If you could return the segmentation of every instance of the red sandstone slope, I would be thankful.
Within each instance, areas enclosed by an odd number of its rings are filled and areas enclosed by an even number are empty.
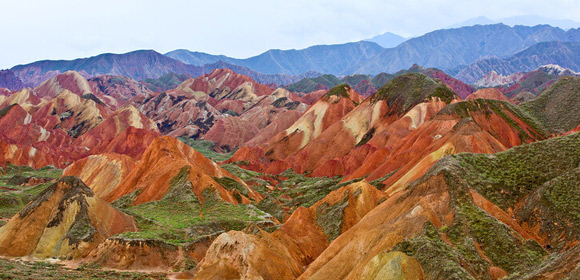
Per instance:
[[[3,112],[0,116],[1,146],[6,152],[0,156],[0,165],[4,165],[9,162],[15,164],[29,165],[37,168],[48,164],[63,167],[75,160],[94,153],[111,152],[123,153],[138,158],[152,139],[158,135],[156,126],[145,116],[130,107],[121,109],[113,113],[108,105],[103,103],[92,95],[79,95],[63,87],[59,82],[69,82],[68,87],[81,93],[88,83],[77,73],[68,72],[42,84],[39,88],[46,96],[55,96],[50,99],[39,98],[33,90],[24,89],[0,100],[0,106]],[[131,127],[136,129],[126,129]]]
[[[44,258],[81,258],[85,256],[100,243],[110,236],[126,231],[135,231],[136,227],[131,217],[117,210],[98,197],[79,179],[75,177],[63,177],[45,190],[16,215],[5,225],[0,228],[0,255],[16,257],[29,256]]]
[[[241,202],[248,203],[250,198],[254,200],[260,200],[261,196],[246,186],[244,182],[224,170],[201,154],[173,137],[165,136],[155,139],[144,152],[142,157],[131,171],[122,179],[121,183],[105,196],[105,200],[110,202],[118,199],[123,196],[139,190],[133,202],[134,205],[162,198],[169,189],[169,181],[174,177],[184,168],[189,168],[188,178],[192,185],[194,192],[200,201],[204,200],[202,193],[206,188],[215,188],[223,200],[235,204]],[[248,197],[240,194],[241,201],[235,199],[232,191],[227,190],[211,177],[230,177],[242,184],[248,191]]]
[[[250,162],[245,168],[262,170],[268,173],[278,173],[288,168],[300,173],[311,172],[311,176],[346,176],[344,181],[365,176],[370,180],[382,179],[390,193],[405,186],[422,175],[440,158],[448,154],[460,152],[493,153],[518,145],[544,139],[548,136],[547,132],[536,125],[528,116],[512,105],[496,101],[481,99],[451,104],[458,101],[456,96],[446,85],[436,82],[421,74],[407,74],[398,77],[381,89],[377,94],[366,100],[302,147],[298,146],[298,151],[294,154],[279,154],[267,144],[261,147],[242,147],[229,162],[244,161]],[[293,150],[292,146],[288,145],[290,137],[285,137],[283,151]],[[489,97],[485,90],[473,96]],[[501,98],[501,94],[493,97]]]
[[[318,132],[305,135],[300,129],[313,127],[312,123],[316,124],[314,117],[306,118],[313,108],[318,108],[323,116],[327,107],[317,106],[318,102],[309,109],[298,122],[291,127],[297,129],[289,135],[280,134],[272,140],[271,144],[256,148],[242,147],[233,157],[231,161],[245,160],[251,163],[249,167],[257,169],[263,168],[267,172],[280,172],[288,168],[292,168],[299,173],[314,171],[315,176],[330,176],[347,174],[351,172],[364,161],[367,156],[378,148],[387,144],[389,140],[394,142],[418,127],[429,117],[457,97],[446,85],[435,81],[421,74],[407,74],[398,77],[383,87],[374,95],[367,99],[355,108],[353,104],[346,102],[350,110],[341,110],[342,114],[334,114],[335,118],[325,126],[316,126]],[[403,130],[393,130],[388,127],[401,118],[408,119],[402,123]],[[407,117],[405,114],[411,110],[414,106],[422,102],[426,102]],[[413,95],[408,92],[416,90],[417,94]],[[377,144],[366,145],[371,140]],[[347,158],[339,158],[351,154]],[[350,100],[343,98],[344,102]],[[308,136],[300,138],[296,136]]]
[[[155,137],[159,136],[156,125],[149,119],[132,106],[128,105],[115,111],[111,116],[92,129],[75,140],[73,144],[79,147],[86,147],[90,149],[92,154],[98,154],[108,152],[123,153],[138,159],[148,145],[152,142]]]
[[[231,70],[227,69],[217,69],[208,74],[204,75],[194,79],[191,79],[183,83],[179,88],[183,89],[187,88],[188,90],[204,92],[219,100],[226,98],[231,99],[245,99],[249,97],[262,96],[272,94],[272,89],[265,85],[259,84],[249,77],[244,75],[238,74]],[[246,98],[238,98],[241,96],[246,96]]]
[[[149,95],[151,92],[145,85],[145,84],[123,76],[103,75],[91,78],[87,81],[91,87],[100,93],[99,97],[105,100],[104,102],[111,105],[113,109],[125,106],[130,100],[136,97]]]
[[[285,130],[279,133],[261,147],[243,147],[236,152],[230,161],[247,160],[245,159],[250,153],[261,157],[266,156],[270,161],[284,159],[295,154],[324,132],[328,128],[341,119],[356,107],[358,103],[362,102],[362,98],[348,86],[341,85],[334,88],[313,105],[291,126]],[[252,163],[256,164],[264,166],[262,162]]]
[[[65,131],[58,129],[48,130],[39,125],[34,122],[34,118],[18,105],[16,104],[5,108],[0,115],[0,146],[2,150],[0,154],[0,165],[4,166],[8,163],[19,165],[28,165],[34,168],[38,168],[50,164],[61,167],[74,158],[80,156],[84,151],[81,149],[71,146],[71,138]]]
[[[567,135],[572,134],[576,132],[580,132],[580,124],[579,126],[565,133]]]
[[[345,180],[366,175],[368,180],[375,180],[394,172],[388,179],[382,179],[388,193],[398,190],[421,176],[439,159],[446,155],[463,152],[484,153],[495,153],[519,145],[544,139],[550,134],[539,128],[515,107],[507,103],[479,99],[471,101],[466,101],[448,105],[436,115],[405,137],[399,140],[393,146],[387,146],[387,152],[376,152],[370,155],[368,160],[363,163],[361,167],[345,178]]]
[[[386,195],[372,187],[365,181],[351,184],[332,192],[322,200],[309,208],[298,208],[279,230],[269,233],[257,229],[253,231],[247,228],[244,232],[230,231],[219,236],[211,245],[202,261],[198,266],[199,270],[196,274],[194,279],[254,278],[275,279],[295,279],[301,274],[309,264],[321,254],[332,240],[355,225],[370,211],[386,199]]]
[[[487,88],[483,89],[480,89],[466,97],[465,100],[472,100],[480,98],[485,99],[490,99],[509,102],[510,103],[515,104],[512,100],[508,98],[499,90],[495,88]]]
[[[156,122],[162,134],[177,137],[183,136],[196,139],[204,139],[213,141],[223,150],[229,150],[237,147],[252,139],[273,122],[277,123],[267,129],[265,135],[271,136],[288,127],[295,119],[296,113],[284,113],[291,111],[304,112],[306,105],[300,102],[300,98],[283,89],[273,90],[267,86],[257,83],[249,77],[238,74],[228,69],[218,69],[209,74],[187,80],[174,89],[169,91],[135,99],[133,103],[138,109]],[[258,138],[254,143],[263,142]]]
[[[221,148],[227,150],[250,142],[252,143],[247,145],[256,145],[264,143],[275,135],[291,126],[300,116],[306,109],[306,105],[298,101],[292,101],[293,95],[286,90],[280,88],[271,94],[266,96],[261,97],[259,101],[243,112],[239,117],[235,116],[231,116],[218,120],[210,130],[204,135],[203,139],[214,141]]]
[[[47,80],[34,89],[38,97],[50,99],[56,96],[66,89],[80,96],[90,93],[95,93],[95,91],[90,85],[86,79],[82,75],[75,71],[68,71],[64,73]]]
[[[136,166],[136,161],[131,157],[125,155],[112,153],[103,153],[105,154],[92,155],[81,159],[75,162],[64,169],[63,176],[75,176],[79,178],[88,186],[89,186],[96,196],[103,198],[113,191],[128,175]]]
[[[172,92],[167,93],[164,92],[151,95],[141,100],[137,98],[133,103],[136,108],[156,123],[161,133],[176,137],[183,136],[196,138],[206,133],[213,124],[224,116],[208,102],[208,96],[204,93],[198,93],[198,96],[192,93],[182,92],[178,93]]]

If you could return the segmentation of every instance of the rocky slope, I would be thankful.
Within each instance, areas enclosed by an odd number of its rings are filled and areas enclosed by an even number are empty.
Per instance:
[[[299,279],[325,279],[329,277],[339,279],[358,279],[374,257],[380,253],[396,251],[403,252],[417,260],[430,279],[496,279],[511,273],[513,279],[526,279],[533,276],[554,279],[574,273],[575,260],[564,256],[575,251],[573,237],[560,239],[561,247],[554,244],[557,234],[550,240],[545,231],[539,230],[538,223],[553,224],[552,216],[544,212],[561,208],[553,199],[546,205],[525,197],[545,194],[544,187],[567,189],[556,182],[575,170],[578,160],[577,153],[572,153],[572,157],[565,156],[559,148],[569,151],[576,149],[578,134],[571,137],[545,141],[506,151],[495,156],[464,154],[446,158],[438,163],[424,176],[370,212],[356,225],[332,243],[309,267]],[[575,231],[573,224],[557,223],[569,231]],[[546,256],[549,254],[564,261],[560,263]],[[525,159],[525,167],[518,164]],[[567,242],[572,242],[570,246],[563,246]],[[536,209],[537,216],[530,213]],[[491,168],[495,164],[499,164],[498,168]],[[482,171],[491,172],[485,175]]]
[[[136,230],[135,223],[131,217],[117,210],[98,197],[79,179],[75,177],[63,177],[42,192],[4,226],[0,228],[0,254],[15,257],[30,256],[44,258],[72,258],[76,259],[84,257],[101,242],[109,237],[122,232]]]
[[[1,137],[2,146],[7,152],[2,154],[1,166],[10,163],[20,165],[29,165],[36,168],[46,165],[65,167],[73,161],[91,154],[107,152],[123,153],[138,158],[152,139],[158,135],[157,128],[147,117],[141,114],[133,107],[125,107],[112,111],[119,103],[115,98],[94,89],[86,79],[76,72],[67,72],[46,81],[35,89],[25,89],[11,94],[1,100],[0,128],[3,132]]]
[[[290,126],[306,108],[299,97],[290,92],[283,89],[273,90],[268,86],[256,82],[248,76],[238,74],[228,69],[217,69],[206,75],[187,80],[174,89],[160,93],[152,94],[147,97],[133,99],[133,104],[142,112],[155,121],[163,134],[179,137],[210,140],[216,143],[216,148],[228,151],[238,147],[247,142],[260,143],[282,130]]]
[[[360,96],[346,84],[342,84],[333,88],[314,104],[291,126],[285,130],[279,133],[261,147],[244,147],[236,152],[230,162],[252,159],[258,157],[267,157],[267,161],[274,161],[274,164],[269,164],[272,172],[281,172],[290,167],[289,162],[285,160],[289,157],[294,155],[308,145],[330,127],[341,119],[358,105],[363,100]],[[262,159],[261,162],[252,162],[252,164],[257,164],[256,168],[264,168]],[[250,158],[249,154],[255,154]]]
[[[194,279],[209,279],[233,277],[240,278],[295,279],[303,273],[305,268],[324,251],[330,242],[359,222],[361,218],[384,200],[387,196],[380,192],[366,182],[362,181],[348,185],[332,192],[326,197],[309,208],[299,208],[294,213],[284,224],[280,229],[270,233],[259,230],[246,229],[242,232],[231,231],[221,235],[212,243],[199,267]]]
[[[495,71],[491,71],[483,76],[478,81],[474,83],[474,86],[479,87],[486,87],[509,86],[514,84],[520,81],[524,75],[523,73],[516,73],[509,75],[505,76],[501,74],[499,74]]]
[[[250,164],[255,164],[254,168],[264,168],[268,170],[280,172],[287,168],[292,168],[299,173],[315,171],[316,176],[324,175],[314,170],[326,164],[325,170],[336,172],[332,174],[323,174],[329,177],[338,174],[344,174],[344,167],[336,166],[343,164],[332,160],[350,153],[354,148],[363,145],[377,135],[382,135],[386,127],[401,117],[413,107],[434,95],[438,95],[433,101],[445,104],[440,97],[449,102],[456,96],[445,84],[438,83],[423,75],[414,73],[399,76],[379,90],[376,94],[362,102],[358,100],[350,99],[355,93],[345,85],[335,87],[324,97],[312,106],[305,113],[296,123],[285,132],[278,135],[265,145],[257,148],[242,148],[232,157],[231,162],[245,158],[250,160]],[[365,150],[348,164],[353,168],[363,160],[371,150]],[[415,92],[414,97],[404,92]],[[332,113],[337,111],[341,114]]]
[[[513,101],[508,98],[499,90],[495,88],[485,88],[478,90],[467,97],[465,100],[484,99],[490,99],[512,103],[514,103]]]
[[[94,77],[88,80],[90,86],[102,94],[104,100],[112,100],[108,104],[113,103],[113,108],[117,108],[122,107],[132,99],[138,96],[146,96],[151,94],[151,90],[148,89],[145,84],[123,76],[104,75],[100,76]]]

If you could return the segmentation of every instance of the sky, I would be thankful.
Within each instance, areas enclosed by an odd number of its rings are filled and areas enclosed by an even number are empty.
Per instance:
[[[76,0],[0,0],[0,69],[45,59],[70,59],[93,56],[102,53],[122,53],[140,49],[153,49],[163,54],[176,49],[186,49],[241,58],[257,55],[269,49],[299,49],[318,44],[335,44],[363,40],[385,32],[391,32],[405,37],[416,36],[479,16],[484,16],[494,19],[533,14],[555,19],[569,19],[580,21],[580,3],[576,0],[517,0],[491,0],[481,1],[459,0],[319,0],[206,0],[202,1],[192,0],[100,0],[96,1]]]

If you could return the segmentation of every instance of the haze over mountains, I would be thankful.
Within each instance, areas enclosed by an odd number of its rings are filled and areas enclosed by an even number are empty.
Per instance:
[[[522,15],[494,20],[490,19],[486,16],[482,16],[474,18],[455,24],[448,26],[448,28],[457,28],[466,26],[479,25],[487,25],[501,23],[511,26],[520,25],[528,26],[532,26],[546,24],[566,30],[580,27],[580,22],[572,20],[566,19],[552,19],[536,15]]]
[[[365,41],[334,45],[319,45],[299,50],[270,50],[257,56],[241,59],[186,50],[176,50],[163,55],[151,50],[136,51],[123,54],[104,54],[92,57],[66,61],[40,61],[25,65],[19,65],[0,73],[0,87],[19,89],[25,86],[35,86],[44,80],[69,70],[77,71],[86,77],[90,77],[106,74],[126,76],[136,80],[144,80],[148,78],[158,78],[168,73],[185,74],[193,77],[210,72],[214,69],[227,68],[249,76],[262,83],[290,84],[305,78],[312,78],[325,74],[331,74],[339,77],[354,74],[365,74],[394,73],[400,70],[410,68],[413,64],[440,69],[467,83],[474,83],[492,70],[503,75],[529,71],[546,64],[557,64],[575,71],[580,71],[580,64],[576,42],[580,42],[580,29],[565,30],[547,25],[525,26],[511,26],[500,24],[467,26],[458,28],[437,30],[418,37],[405,40],[391,33],[386,33]],[[385,48],[378,44],[394,46],[390,48]]]
[[[377,74],[383,72],[391,73],[408,68],[414,64],[448,70],[473,63],[480,59],[492,56],[505,57],[512,55],[540,42],[555,41],[579,41],[577,28],[567,31],[546,25],[540,25],[532,27],[522,26],[511,27],[503,24],[463,27],[455,29],[433,31],[422,36],[405,41],[393,48],[382,49],[378,46],[362,42],[337,45],[311,47],[303,50],[291,50],[285,51],[275,50],[269,51],[261,55],[243,60],[236,60],[219,56],[213,56],[215,61],[226,59],[225,61],[234,64],[242,65],[263,73],[275,73],[298,74],[309,71],[338,75],[361,74]],[[207,57],[206,54],[188,53],[185,49],[165,54],[189,64],[198,62]],[[324,66],[319,65],[322,61],[327,62]]]

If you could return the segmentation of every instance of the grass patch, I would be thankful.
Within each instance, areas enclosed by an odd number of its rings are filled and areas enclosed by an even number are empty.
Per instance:
[[[215,151],[216,143],[212,141],[206,140],[196,140],[185,137],[179,137],[178,139],[189,146],[193,148],[199,152],[207,158],[208,158],[215,162],[221,162],[227,160],[232,157],[237,149],[235,149],[227,153],[222,153]]]
[[[351,88],[350,85],[346,84],[340,84],[330,89],[325,95],[325,97],[335,96],[340,97],[349,98],[348,90],[352,89]]]
[[[458,160],[461,167],[461,176],[477,191],[495,204],[505,210],[530,193],[538,189],[542,184],[576,168],[580,165],[580,132],[567,136],[554,138],[539,142],[518,146],[506,151],[491,155],[483,154],[472,154],[468,153],[453,155]]]
[[[418,73],[411,73],[398,76],[380,88],[378,90],[375,94],[371,96],[371,102],[377,102],[380,100],[385,100],[389,107],[397,107],[399,108],[398,112],[403,113],[407,111],[414,106],[420,103],[433,98],[436,97],[448,103],[458,96],[447,86],[440,82],[436,82],[425,75]]]
[[[268,215],[251,205],[234,205],[220,201],[214,189],[207,189],[203,191],[204,203],[202,204],[192,190],[191,183],[186,179],[190,168],[186,165],[170,182],[170,190],[161,200],[144,203],[136,206],[127,206],[131,203],[122,203],[126,206],[121,209],[135,218],[139,231],[122,233],[120,237],[131,239],[159,240],[172,245],[181,246],[189,244],[200,238],[230,230],[241,230],[252,223],[269,224]]]
[[[62,170],[51,166],[41,168],[37,170],[27,166],[19,166],[9,165],[4,168],[0,168],[0,199],[0,219],[8,219],[12,217],[25,207],[30,202],[50,185],[48,181],[59,178],[62,174]],[[22,185],[33,179],[40,179],[48,182],[32,186]]]
[[[521,104],[521,108],[537,119],[553,133],[560,133],[568,131],[574,128],[580,124],[580,113],[577,111],[580,106],[580,77],[564,77],[557,82],[540,93],[537,97],[530,101]]]
[[[168,279],[166,273],[160,273],[126,272],[107,270],[102,270],[99,266],[82,265],[76,269],[67,268],[63,265],[50,263],[45,261],[24,261],[16,259],[12,260],[0,258],[0,279],[50,279],[108,279],[143,280],[154,279],[159,280],[164,279]]]

